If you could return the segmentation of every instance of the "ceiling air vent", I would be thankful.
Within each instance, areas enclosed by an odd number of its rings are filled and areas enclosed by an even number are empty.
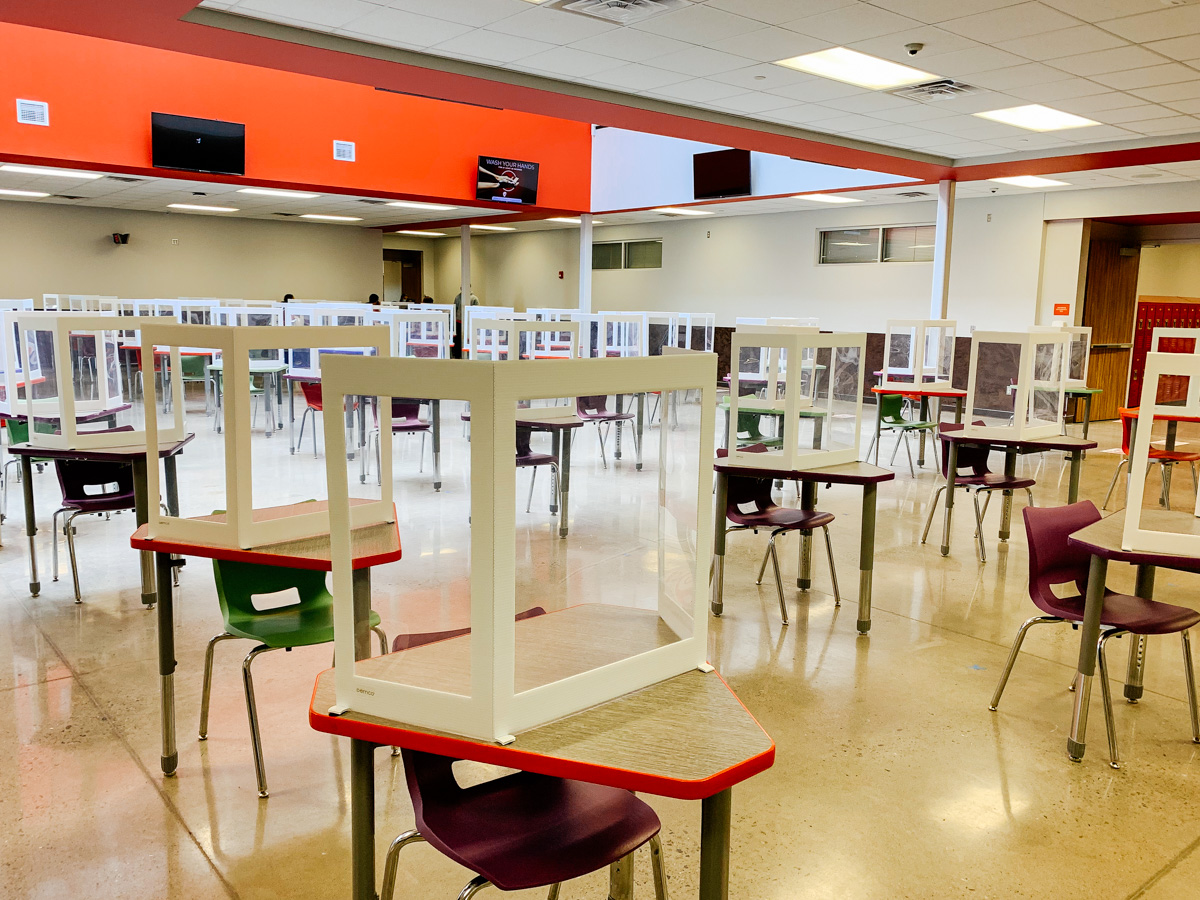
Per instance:
[[[299,214],[294,213],[282,212],[274,212],[273,215],[280,217],[297,217]]]
[[[901,88],[888,92],[895,96],[926,103],[946,100],[973,93],[978,90],[973,86],[950,79],[941,79],[920,84]]]
[[[124,183],[139,183],[145,180],[141,178],[109,175],[105,177],[109,180]]]
[[[339,140],[333,140],[333,159],[340,161],[345,161],[354,162],[356,154],[356,147],[354,142]]]
[[[356,198],[358,202],[365,204],[372,205],[386,205],[388,201],[381,200],[377,199],[361,198]]]
[[[48,104],[44,102],[22,99],[16,99],[17,121],[22,124],[48,126],[49,122]]]
[[[51,199],[61,199],[73,201],[80,200],[85,198],[81,196],[67,195],[53,195]]]
[[[662,13],[692,5],[691,0],[561,0],[553,6],[562,10],[601,19],[620,25],[629,25]]]
[[[931,196],[931,194],[927,192],[917,191],[908,191],[906,192],[899,192],[897,196],[909,199],[925,198]]]

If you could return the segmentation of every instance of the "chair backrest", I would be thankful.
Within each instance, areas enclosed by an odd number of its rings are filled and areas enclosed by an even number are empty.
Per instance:
[[[530,444],[532,429],[529,427],[523,427],[518,425],[516,428],[516,457],[519,459],[530,456],[532,452]]]
[[[737,524],[742,524],[743,516],[767,511],[777,506],[772,496],[772,479],[735,475],[729,475],[728,486],[726,517]],[[756,507],[752,510],[744,509],[752,504]]]
[[[972,446],[960,444],[957,451],[956,468],[956,475],[964,469],[969,469],[973,475],[983,475],[990,474],[988,459],[990,452],[990,446]],[[938,434],[941,454],[940,459],[941,474],[948,479],[949,475],[949,459],[950,443],[942,438],[945,423],[939,425]],[[982,421],[975,424],[984,424]]]
[[[1073,582],[1080,593],[1085,592],[1091,555],[1084,549],[1071,545],[1068,541],[1069,535],[1101,519],[1101,514],[1090,500],[1084,500],[1066,506],[1058,507],[1025,507],[1023,511],[1029,554],[1029,594],[1034,603],[1042,608],[1055,599],[1050,586]]]
[[[897,424],[904,423],[903,412],[903,394],[880,394],[879,399],[881,420],[886,424]]]
[[[296,589],[302,605],[324,596],[326,592],[325,572],[321,571],[226,561],[213,559],[213,567],[218,600],[223,620],[228,627],[231,618],[253,618],[267,613],[254,607],[253,596],[269,594]]]
[[[318,382],[299,382],[306,402],[309,407],[319,411],[322,410],[323,404],[322,385]]]
[[[392,419],[415,419],[419,418],[420,412],[420,400],[409,398],[399,398],[393,397],[391,401]]]
[[[606,405],[607,395],[596,395],[594,396],[585,396],[577,398],[577,413],[581,415],[595,415],[606,414],[608,411]]]
[[[1130,452],[1130,448],[1132,429],[1133,424],[1136,418],[1136,414],[1130,410],[1123,408],[1119,410],[1122,430],[1121,443],[1121,449],[1122,455],[1128,457]]]
[[[182,377],[193,379],[205,377],[205,371],[209,361],[209,357],[198,355],[186,355],[181,357],[181,373]]]
[[[132,463],[66,459],[55,459],[55,467],[65,503],[87,501],[91,502],[132,498],[134,492]]]
[[[740,439],[744,434],[746,440],[757,441],[766,437],[761,430],[761,414],[755,411],[739,411],[737,423],[738,434]]]

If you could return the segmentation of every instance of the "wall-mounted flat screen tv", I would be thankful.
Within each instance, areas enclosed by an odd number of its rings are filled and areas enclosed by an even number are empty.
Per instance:
[[[693,162],[694,198],[698,200],[751,195],[751,156],[749,150],[730,149],[725,150],[694,154]]]
[[[534,205],[537,201],[539,163],[484,156],[478,156],[476,200],[511,203],[518,205]]]
[[[152,165],[156,167],[196,172],[237,175],[245,175],[245,126],[241,124],[152,112]]]

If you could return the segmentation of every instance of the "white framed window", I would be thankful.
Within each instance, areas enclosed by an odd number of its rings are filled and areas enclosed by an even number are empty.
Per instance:
[[[865,227],[819,230],[818,264],[825,265],[907,262],[929,262],[933,259],[936,230],[932,224]]]

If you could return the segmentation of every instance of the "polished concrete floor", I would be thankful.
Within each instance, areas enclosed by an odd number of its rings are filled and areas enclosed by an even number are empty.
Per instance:
[[[838,486],[821,493],[820,506],[839,516],[832,529],[846,603],[835,609],[823,555],[817,555],[813,591],[787,590],[792,625],[781,626],[772,583],[753,584],[765,537],[731,536],[723,618],[710,620],[710,658],[777,743],[775,767],[735,789],[731,897],[769,900],[1075,896],[1188,900],[1200,894],[1200,748],[1191,742],[1177,639],[1152,640],[1145,700],[1116,709],[1125,768],[1108,767],[1097,690],[1087,759],[1074,765],[1064,755],[1078,636],[1064,625],[1033,630],[998,714],[986,708],[1016,628],[1033,610],[1026,593],[1027,551],[1019,524],[1009,545],[997,544],[995,504],[988,518],[988,563],[974,557],[969,506],[959,506],[950,558],[918,539],[935,477],[928,467],[914,479],[899,465],[896,479],[880,489],[873,631],[868,638],[855,633],[859,492]],[[160,776],[155,617],[139,603],[137,559],[128,546],[132,515],[79,520],[84,603],[73,604],[68,574],[30,597],[18,490],[0,534],[0,896],[7,898],[328,898],[349,896],[348,745],[310,730],[305,716],[315,674],[330,664],[328,647],[269,654],[255,664],[271,798],[257,798],[239,671],[248,644],[219,646],[209,740],[195,740],[204,645],[221,627],[209,563],[193,559],[183,571],[177,602],[179,777]],[[648,434],[646,470],[633,472],[630,455],[602,470],[593,429],[575,440],[570,539],[565,550],[551,539],[544,475],[529,516],[523,512],[527,473],[519,473],[517,530],[523,589],[532,600],[638,602],[658,480],[657,427]],[[396,442],[397,502],[416,525],[404,533],[405,559],[376,573],[374,603],[390,633],[465,625],[466,452],[456,408],[446,404],[446,488],[439,496],[416,470],[417,438]],[[253,463],[262,504],[323,495],[324,458],[286,454],[286,431],[269,439],[256,431]],[[699,804],[647,798],[662,816],[672,895],[697,895]],[[221,446],[194,401],[191,425],[200,434],[180,462],[185,509],[205,511],[221,501],[211,473],[220,469]],[[469,875],[425,845],[405,850],[397,894],[414,898],[454,898]],[[391,837],[411,825],[412,813],[398,760],[377,754],[380,857]],[[1084,464],[1082,496],[1100,501],[1117,462],[1114,425],[1093,428],[1102,445]],[[53,470],[36,475],[42,567],[49,567],[49,521],[59,495]],[[1065,502],[1065,465],[1048,456],[1036,474],[1039,505]],[[1196,578],[1162,571],[1157,596],[1195,606]],[[606,878],[596,875],[565,886],[564,898],[605,897]],[[796,544],[788,538],[782,552],[785,582],[795,584]],[[637,861],[638,893],[650,896],[649,863]],[[1131,587],[1129,567],[1113,565],[1110,584]],[[1190,503],[1192,486],[1181,472],[1176,495]]]

